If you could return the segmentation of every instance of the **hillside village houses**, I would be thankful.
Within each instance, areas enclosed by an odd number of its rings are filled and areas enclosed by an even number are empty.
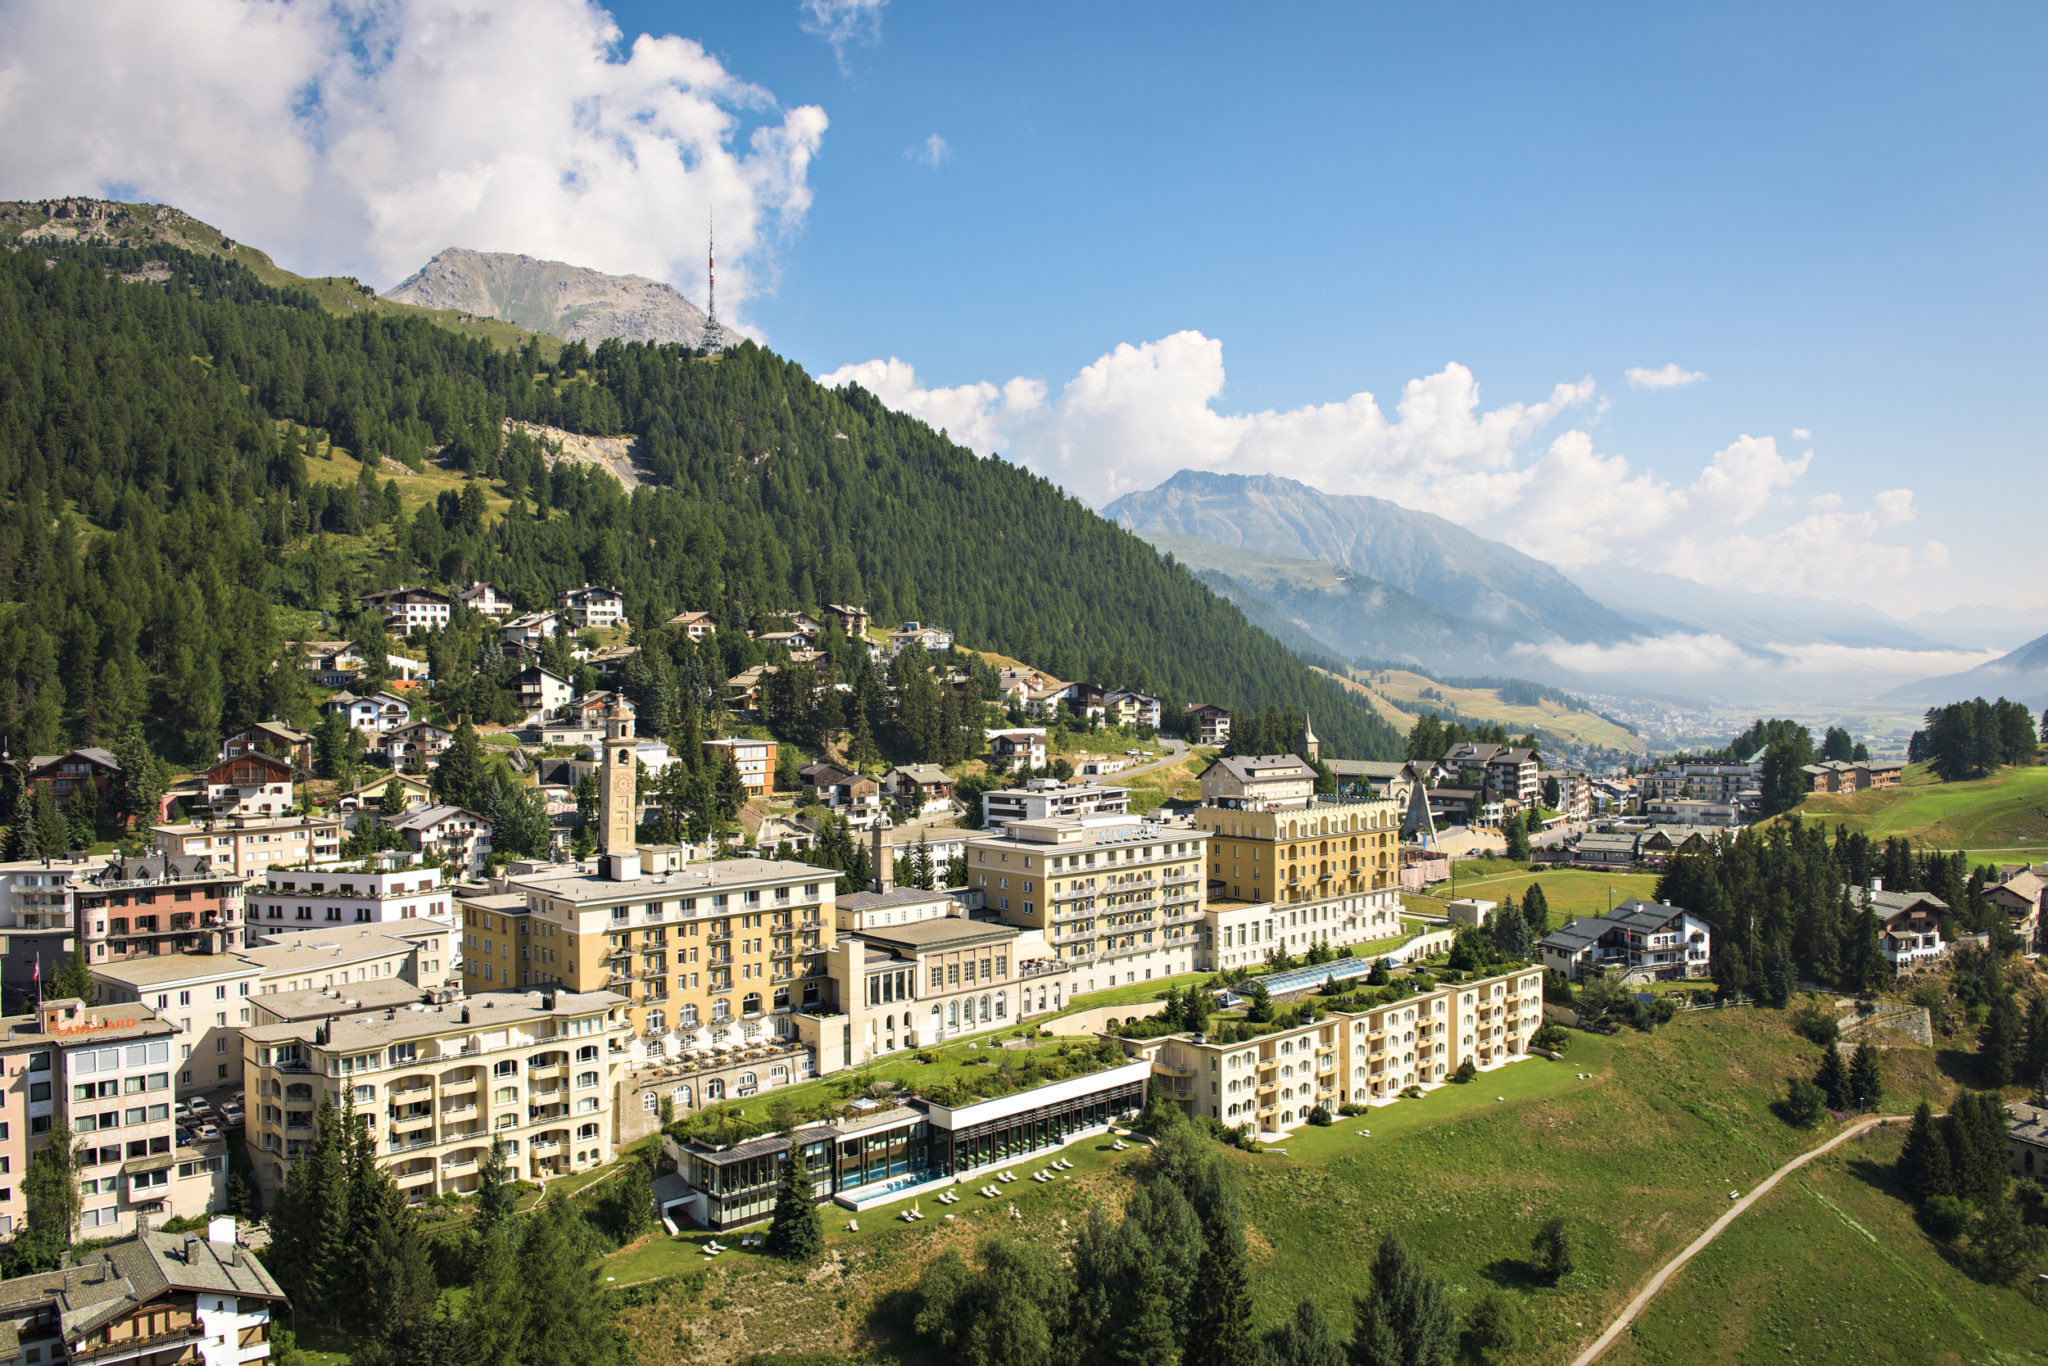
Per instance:
[[[1941,937],[1941,925],[1951,909],[1945,901],[1930,893],[1885,891],[1881,879],[1873,879],[1868,887],[1851,885],[1845,888],[1855,909],[1869,912],[1877,919],[1880,951],[1895,971],[1904,974],[1941,959],[1950,947]]]
[[[578,629],[608,629],[623,625],[625,620],[625,602],[623,594],[611,587],[595,586],[586,583],[578,587],[559,591],[556,604],[565,619]]]
[[[493,585],[487,582],[475,581],[456,595],[456,601],[469,610],[500,621],[516,612],[516,604]]]
[[[1600,915],[1576,917],[1538,942],[1544,967],[1575,981],[1616,971],[1623,982],[1675,980],[1708,976],[1711,959],[1711,932],[1706,923],[1680,907],[1631,899]]]
[[[995,831],[1015,821],[1098,814],[1119,815],[1129,811],[1129,789],[1095,782],[1063,783],[1054,778],[1033,778],[1014,788],[985,790],[981,795],[983,828]]]
[[[1187,710],[1197,724],[1198,743],[1207,746],[1224,746],[1230,741],[1231,715],[1226,709],[1212,704],[1204,703],[1190,705]]]
[[[1902,781],[1905,765],[1902,761],[1855,761],[1831,760],[1808,765],[1801,770],[1809,791],[1821,793],[1849,793],[1897,786]]]
[[[345,691],[331,696],[321,704],[324,712],[340,712],[349,728],[380,736],[401,729],[411,722],[411,704],[403,697],[389,691],[381,691],[369,697],[358,697]]]
[[[705,755],[715,762],[731,762],[739,773],[740,780],[750,797],[767,797],[773,795],[777,747],[775,742],[743,738],[728,738],[703,741]]]
[[[229,736],[222,742],[221,755],[222,759],[233,759],[249,753],[258,752],[283,759],[294,768],[303,771],[310,771],[314,762],[312,736],[307,733],[274,721],[265,721],[252,724]]]
[[[1043,728],[1014,727],[987,731],[988,761],[992,769],[1028,768],[1037,769],[1047,767],[1047,734]]]
[[[394,635],[405,635],[414,631],[444,628],[449,624],[452,608],[451,599],[445,595],[426,590],[401,587],[362,594],[358,601],[365,611],[382,610],[386,630]]]
[[[258,750],[249,750],[235,757],[223,759],[204,771],[206,806],[214,818],[239,817],[284,817],[296,811],[293,763]]]

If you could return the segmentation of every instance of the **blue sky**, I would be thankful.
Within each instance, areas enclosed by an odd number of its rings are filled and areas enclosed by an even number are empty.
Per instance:
[[[1991,516],[2037,494],[2042,457],[2044,105],[2044,7],[952,5],[815,0],[695,5],[564,0],[392,0],[345,33],[324,3],[225,0],[175,19],[147,6],[120,19],[60,0],[0,0],[0,116],[37,133],[0,148],[0,194],[126,190],[185,206],[306,273],[350,270],[387,287],[445,245],[520,251],[661,276],[701,298],[701,221],[718,207],[725,309],[817,374],[859,381],[978,447],[1026,461],[1096,503],[1187,466],[1282,473],[1435,510],[1587,576],[1658,568],[1733,587],[1854,598],[1907,610],[1964,603],[2048,604],[2038,537]],[[1680,382],[1645,388],[1628,375],[1665,368]]]

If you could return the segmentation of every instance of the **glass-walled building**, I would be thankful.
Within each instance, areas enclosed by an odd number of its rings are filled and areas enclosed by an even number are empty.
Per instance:
[[[915,1098],[903,1104],[875,1103],[842,1119],[796,1130],[793,1138],[802,1145],[818,1197],[857,1210],[949,1183],[980,1170],[1056,1149],[1142,1109],[1150,1062],[1138,1061],[997,1098],[948,1108]],[[766,1219],[772,1211],[792,1135],[770,1135],[724,1148],[663,1140],[690,1192],[679,1204],[690,1219],[718,1231]]]

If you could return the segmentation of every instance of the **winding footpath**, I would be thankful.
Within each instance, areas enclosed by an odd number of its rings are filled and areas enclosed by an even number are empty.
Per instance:
[[[1826,1142],[1784,1164],[1755,1188],[1740,1198],[1704,1232],[1657,1272],[1599,1337],[1573,1361],[1573,1366],[1590,1366],[1620,1335],[1677,1271],[1712,1242],[1739,1216],[1787,1175],[1845,1142],[1877,1126],[1908,1121],[1907,1116],[1872,1116],[1857,1121]]]

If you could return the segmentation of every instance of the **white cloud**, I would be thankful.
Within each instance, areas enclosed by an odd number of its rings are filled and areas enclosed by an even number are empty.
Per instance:
[[[1661,389],[1685,387],[1704,380],[1708,377],[1702,372],[1684,370],[1675,363],[1668,363],[1662,367],[1654,370],[1642,367],[1633,367],[1626,371],[1626,377],[1631,387],[1647,389]]]
[[[1557,666],[1586,674],[1684,680],[1749,678],[1769,686],[1793,678],[1857,679],[1876,685],[1960,672],[1999,658],[1998,651],[1932,650],[1849,646],[1829,643],[1773,644],[1751,651],[1716,633],[1674,633],[1606,644],[1560,641],[1516,646],[1517,654],[1546,659]]]
[[[1636,566],[1759,591],[1859,597],[1946,563],[1941,544],[1897,545],[1887,538],[1914,518],[1911,492],[1880,493],[1866,512],[1842,512],[1840,494],[1820,495],[1812,516],[1793,521],[1791,492],[1811,471],[1814,454],[1785,454],[1773,438],[1742,435],[1712,453],[1688,482],[1635,468],[1625,456],[1599,451],[1583,425],[1537,441],[1563,416],[1597,414],[1593,381],[1558,384],[1543,398],[1485,407],[1474,374],[1456,362],[1404,385],[1390,415],[1370,392],[1289,410],[1226,412],[1217,406],[1227,384],[1221,343],[1190,330],[1138,345],[1120,344],[1056,389],[1034,379],[930,388],[900,358],[844,367],[823,377],[829,383],[860,382],[892,406],[944,426],[964,445],[1013,456],[1095,504],[1156,485],[1180,469],[1286,475],[1330,492],[1373,495],[1442,515],[1566,569]]]
[[[823,39],[831,46],[842,71],[847,70],[846,49],[855,46],[872,45],[880,41],[882,14],[888,0],[800,0],[799,8],[802,31]]]
[[[932,133],[921,143],[905,152],[906,157],[927,168],[934,169],[952,156],[952,149],[949,143],[937,133]]]
[[[1804,441],[1811,439],[1811,431],[1803,427],[1796,427],[1791,430],[1791,435],[1797,440]]]
[[[195,0],[183,5],[0,0],[0,122],[22,134],[0,145],[0,194],[20,196],[115,192],[169,202],[270,251],[285,265],[325,274],[343,269],[388,286],[449,245],[518,252],[662,278],[701,295],[704,249],[699,227],[715,209],[721,249],[722,300],[734,313],[773,279],[775,242],[799,224],[809,205],[808,169],[828,122],[816,106],[781,109],[769,92],[730,73],[696,41],[642,34],[627,45],[607,11],[589,0],[392,0],[354,6],[303,0]]]

